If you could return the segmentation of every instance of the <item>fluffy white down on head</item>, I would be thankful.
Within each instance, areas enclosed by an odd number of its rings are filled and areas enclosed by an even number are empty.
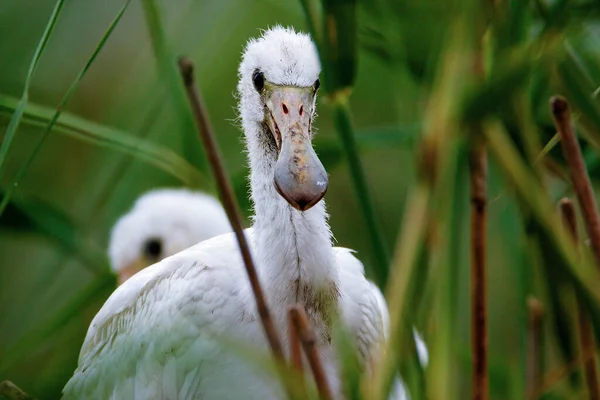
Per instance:
[[[260,100],[259,94],[253,86],[252,77],[254,71],[258,70],[263,73],[266,81],[279,85],[305,87],[312,86],[318,78],[321,68],[317,50],[309,35],[299,32],[295,32],[293,28],[285,28],[281,26],[276,26],[263,32],[261,37],[249,41],[244,51],[243,58],[239,68],[239,77],[238,92],[240,96],[240,105],[239,111],[244,123],[264,121],[264,107]]]
[[[319,77],[321,67],[316,47],[309,35],[281,26],[276,26],[262,32],[260,37],[249,41],[244,49],[239,69],[239,82],[237,87],[239,100],[238,110],[245,136],[250,169],[251,196],[253,201],[255,213],[255,225],[260,222],[259,215],[265,215],[265,224],[278,209],[285,214],[276,217],[288,218],[289,205],[275,190],[273,182],[274,170],[278,156],[278,150],[272,133],[265,124],[265,105],[264,100],[254,86],[253,75],[256,70],[263,73],[265,81],[277,85],[304,87],[311,87]],[[302,217],[319,220],[325,213],[324,202],[321,201]],[[315,115],[316,94],[310,112],[313,119]]]
[[[159,260],[183,250],[199,242],[232,230],[225,212],[218,200],[209,195],[184,189],[160,189],[147,192],[137,200],[131,210],[119,219],[112,229],[108,251],[112,269],[118,271],[144,256],[145,246],[149,239],[158,239],[161,244],[161,252]]]

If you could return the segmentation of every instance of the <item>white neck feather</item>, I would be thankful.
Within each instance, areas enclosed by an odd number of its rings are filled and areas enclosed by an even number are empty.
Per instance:
[[[323,200],[305,212],[300,212],[289,205],[277,192],[273,184],[274,169],[277,159],[277,150],[269,146],[264,138],[272,133],[265,131],[261,124],[251,121],[246,121],[245,126],[251,172],[251,192],[255,213],[253,226],[256,243],[256,258],[261,280],[269,297],[269,302],[275,306],[284,306],[279,310],[285,312],[287,306],[299,302],[304,304],[310,314],[315,305],[309,303],[321,300],[313,298],[322,294],[329,298],[331,293],[337,293],[338,277],[331,245],[331,234],[327,221],[327,216]]]
[[[240,64],[238,85],[239,103],[238,107],[245,134],[251,170],[251,195],[254,205],[254,255],[260,280],[267,296],[267,300],[276,319],[281,328],[285,327],[288,306],[299,303],[304,306],[320,339],[328,341],[333,314],[337,309],[339,278],[331,243],[332,236],[328,225],[324,201],[322,200],[307,211],[301,212],[289,205],[277,192],[274,185],[274,174],[278,156],[278,150],[271,132],[265,125],[265,104],[253,82],[253,75],[257,70],[264,74],[264,79],[276,85],[292,86],[305,88],[315,84],[320,72],[320,64],[316,48],[309,36],[278,26],[266,31],[259,39],[249,41]],[[314,100],[310,117],[314,117]]]

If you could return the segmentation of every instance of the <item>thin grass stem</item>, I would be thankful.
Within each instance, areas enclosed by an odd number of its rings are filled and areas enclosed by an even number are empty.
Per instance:
[[[533,297],[529,297],[527,301],[528,328],[527,333],[527,351],[526,382],[526,398],[531,400],[535,399],[536,390],[541,382],[543,347],[543,320],[544,310],[540,301]]]
[[[12,382],[10,381],[2,381],[0,384],[0,398],[8,400],[32,400],[32,397],[31,397]]]
[[[598,268],[600,269],[600,218],[595,197],[583,156],[574,131],[568,101],[560,96],[555,96],[550,99],[550,105],[554,124],[560,134],[563,153],[568,165],[572,183],[583,215],[584,225],[590,240],[590,246]],[[579,298],[578,316],[580,343],[583,352],[595,352],[592,327]],[[600,385],[598,381],[598,372],[595,358],[584,363],[584,372],[589,398],[595,400],[600,400]],[[577,242],[577,233],[574,210],[572,204],[564,200],[561,204],[561,209],[572,236]]]
[[[574,132],[568,102],[563,97],[555,96],[550,99],[551,110],[554,122],[557,129],[561,136],[561,144],[565,158],[568,164],[573,186],[584,218],[586,230],[590,239],[592,252],[600,269],[600,214],[598,213],[597,204],[589,177],[581,151]]]
[[[553,387],[573,373],[576,369],[580,367],[580,364],[588,362],[588,360],[595,358],[595,354],[591,352],[577,354],[577,357],[567,363],[556,368],[547,373],[541,381],[532,397],[536,400],[545,393],[551,390]]]
[[[294,328],[299,338],[311,369],[320,397],[324,400],[333,400],[334,396],[328,383],[324,368],[320,358],[316,343],[316,338],[314,333],[310,326],[308,317],[303,307],[297,305],[290,308],[290,313]]]
[[[29,98],[29,90],[33,76],[37,68],[40,59],[46,47],[49,38],[55,26],[64,3],[64,0],[58,0],[56,3],[48,22],[37,46],[29,66],[24,85],[22,96],[14,113],[12,116],[0,148],[0,178],[1,180],[6,164],[8,155],[12,146],[13,141]]]
[[[36,143],[33,149],[17,173],[12,184],[7,189],[0,203],[0,215],[2,215],[14,192],[25,175],[62,113],[75,91],[81,81],[104,46],[106,42],[111,35],[126,10],[131,2],[131,0],[127,0],[121,8],[114,19],[111,23],[93,52],[89,59],[70,86],[67,92],[61,100],[55,112],[44,131]]]
[[[129,132],[116,129],[105,125],[101,125],[63,111],[60,119],[54,124],[54,132],[68,135],[84,142],[124,153],[147,163],[171,175],[187,185],[194,187],[203,187],[207,185],[207,179],[200,171],[190,164],[176,152],[169,148],[138,137]],[[35,127],[46,127],[52,120],[55,110],[51,108],[38,105],[30,102],[25,109],[22,122]],[[19,100],[0,94],[0,112],[15,112]]]
[[[291,366],[294,370],[298,372],[299,376],[302,377],[303,366],[302,365],[302,345],[298,334],[297,329],[295,329],[294,321],[293,308],[288,311],[288,332],[290,352],[290,362]]]
[[[365,173],[361,162],[351,121],[351,116],[348,99],[356,73],[356,47],[351,44],[357,42],[356,27],[356,1],[333,1],[301,0],[300,2],[304,10],[309,28],[312,34],[323,65],[326,95],[332,108],[335,127],[343,146],[344,152],[348,162],[350,174],[356,198],[365,223],[374,259],[372,271],[375,280],[380,287],[386,285],[390,259],[384,236],[374,210],[373,203],[369,190]],[[345,39],[341,39],[336,33],[344,30]]]
[[[349,107],[347,97],[343,95],[338,95],[332,103],[335,126],[342,140],[343,147],[347,158],[354,189],[367,229],[373,253],[375,257],[374,271],[375,279],[381,287],[387,282],[388,268],[390,259],[385,243],[385,239],[383,234],[374,209],[368,186],[366,177],[360,159],[352,126]]]
[[[476,400],[484,400],[488,398],[488,352],[487,313],[486,268],[485,264],[486,258],[486,194],[487,160],[485,145],[481,141],[473,147],[470,157],[471,187],[471,338],[473,371],[472,390],[472,398]]]
[[[315,42],[319,45],[322,41],[323,34],[322,33],[322,6],[320,1],[316,0],[301,0],[300,2],[303,8],[306,15],[309,28],[314,37]]]
[[[585,253],[579,255],[568,236],[560,228],[560,224],[553,207],[549,202],[545,193],[535,178],[527,168],[508,136],[502,125],[496,122],[486,123],[484,131],[489,149],[494,152],[494,157],[505,171],[509,179],[513,182],[518,193],[530,208],[534,216],[549,235],[553,243],[557,246],[557,250],[566,263],[565,272],[572,278],[578,289],[593,304],[600,303],[600,293],[596,290],[600,282],[600,275],[592,265],[589,255]]]
[[[225,169],[223,160],[216,143],[213,130],[199,91],[195,83],[193,63],[186,57],[181,57],[178,62],[181,74],[199,133],[215,178],[220,197],[237,240],[257,306],[257,310],[271,351],[277,365],[283,381],[289,394],[293,393],[282,367],[286,365],[283,348],[265,298],[251,254],[249,245],[243,230],[241,214],[229,179]]]
[[[403,340],[405,333],[402,324],[405,315],[409,286],[418,257],[419,251],[423,244],[427,225],[427,212],[431,198],[431,188],[426,183],[420,182],[409,194],[403,219],[401,231],[398,237],[394,259],[391,269],[392,273],[386,289],[386,297],[388,301],[390,318],[390,339],[386,351],[381,355],[378,363],[375,367],[375,373],[372,387],[366,388],[370,394],[369,398],[374,400],[384,399],[391,386],[395,370],[396,352],[399,345]]]
[[[578,298],[577,310],[580,350],[584,354],[595,354],[595,347],[593,329],[585,310],[582,306]],[[598,372],[595,357],[588,357],[583,363],[584,375],[588,393],[589,399],[594,400],[600,399],[600,386],[598,380]],[[573,203],[569,198],[563,198],[559,204],[561,214],[565,227],[577,245],[579,239],[575,210]]]
[[[472,359],[472,390],[471,397],[475,400],[487,400],[489,396],[488,355],[488,324],[486,256],[487,192],[487,154],[485,142],[481,133],[482,127],[478,121],[474,126],[472,144],[469,156],[471,216],[471,233],[470,254],[471,276],[471,337]],[[479,29],[475,29],[476,41],[473,68],[475,79],[479,82],[485,82],[485,49],[482,36],[483,26],[478,22]]]
[[[166,83],[167,92],[174,106],[179,126],[177,127],[181,132],[183,143],[183,151],[185,158],[191,160],[194,165],[203,172],[207,171],[207,166],[205,156],[198,145],[198,139],[194,132],[194,123],[193,118],[187,107],[185,94],[180,81],[179,72],[175,63],[176,58],[171,45],[168,33],[165,28],[164,8],[165,4],[156,0],[142,0],[142,7],[151,42],[159,73],[161,77]]]

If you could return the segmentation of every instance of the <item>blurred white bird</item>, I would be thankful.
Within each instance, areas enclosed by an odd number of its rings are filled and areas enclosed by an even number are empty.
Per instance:
[[[116,273],[120,284],[142,269],[204,240],[231,231],[231,227],[225,212],[218,200],[207,194],[195,191],[168,188],[151,190],[137,199],[130,211],[119,219],[112,229],[108,250],[111,266]]]
[[[311,128],[319,82],[320,65],[315,47],[309,36],[276,26],[247,44],[239,70],[239,106],[251,169],[251,192],[255,213],[253,227],[246,232],[264,291],[283,344],[287,349],[287,309],[298,302],[305,307],[316,335],[318,346],[332,390],[341,397],[338,360],[331,330],[336,313],[352,334],[366,369],[386,338],[387,308],[379,290],[365,278],[363,266],[348,249],[333,247],[323,198],[328,184],[327,174],[313,149]],[[78,368],[64,390],[65,398],[110,399],[276,399],[285,396],[277,378],[263,371],[236,352],[237,346],[226,345],[232,340],[240,346],[268,355],[267,344],[236,240],[232,234],[225,234],[205,241],[138,272],[115,291],[93,320],[80,353]]]

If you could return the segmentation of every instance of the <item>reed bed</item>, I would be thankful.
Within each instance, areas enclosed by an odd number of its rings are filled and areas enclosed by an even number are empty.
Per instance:
[[[51,9],[31,10],[44,23],[22,43],[0,46],[0,58],[9,60],[0,79],[0,236],[0,381],[3,395],[56,399],[73,369],[89,320],[115,287],[103,249],[110,225],[145,188],[163,185],[189,186],[221,195],[243,254],[275,365],[291,398],[332,398],[304,311],[295,306],[289,313],[291,355],[283,354],[280,334],[275,331],[242,231],[250,214],[245,166],[231,98],[242,44],[259,29],[283,20],[311,33],[321,56],[323,71],[315,147],[331,177],[327,198],[333,231],[340,246],[356,248],[369,276],[385,293],[390,311],[391,338],[368,374],[357,367],[355,350],[341,329],[335,332],[343,362],[342,379],[348,399],[387,399],[394,377],[401,374],[412,399],[520,399],[599,398],[596,343],[600,329],[600,221],[595,195],[600,172],[599,31],[600,6],[594,1],[481,2],[296,0],[214,5],[154,0],[108,2],[90,34],[77,4],[58,0]],[[422,366],[411,337],[415,326],[429,347],[430,363]],[[81,54],[68,50],[69,35],[82,34]],[[24,23],[31,17],[21,5],[6,14]],[[22,31],[14,24],[0,25],[0,36]],[[51,80],[60,59],[67,65],[61,79]],[[303,356],[311,373],[301,374]],[[140,56],[126,53],[140,44]],[[177,55],[190,54],[178,67]],[[1,53],[13,49],[13,58]]]

